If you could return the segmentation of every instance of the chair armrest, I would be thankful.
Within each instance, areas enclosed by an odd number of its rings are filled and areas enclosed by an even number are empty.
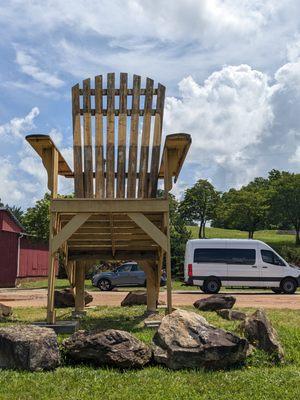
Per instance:
[[[159,171],[159,178],[165,178],[165,169],[164,162],[167,154],[168,164],[168,177],[170,178],[174,177],[175,184],[177,180],[192,141],[190,134],[181,133],[166,135],[165,143],[162,156],[161,165]]]
[[[47,170],[48,155],[49,151],[56,151],[58,155],[58,174],[67,177],[73,177],[73,173],[71,169],[60,152],[55,145],[50,136],[46,135],[35,134],[26,136],[26,139],[29,143],[42,159],[44,165]]]

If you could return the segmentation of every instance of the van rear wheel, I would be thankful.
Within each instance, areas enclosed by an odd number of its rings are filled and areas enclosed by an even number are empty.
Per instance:
[[[295,292],[297,288],[297,284],[295,280],[291,278],[286,278],[281,282],[280,287],[282,289],[283,293],[287,294],[291,294],[295,293]]]
[[[214,294],[218,293],[221,287],[221,284],[219,280],[212,278],[210,279],[206,279],[208,280],[204,281],[203,288],[204,293],[210,294]]]

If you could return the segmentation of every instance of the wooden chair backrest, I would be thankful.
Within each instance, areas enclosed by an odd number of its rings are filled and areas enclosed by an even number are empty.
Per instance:
[[[107,76],[107,85],[105,89],[102,74],[95,77],[94,88],[92,88],[90,79],[84,80],[82,89],[77,83],[72,89],[73,140],[74,152],[74,166],[75,196],[81,198],[149,198],[156,197],[159,169],[164,103],[165,97],[165,87],[159,83],[156,89],[152,79],[146,78],[146,89],[141,89],[141,76],[133,75],[133,88],[128,88],[128,73],[121,73],[119,87],[116,87],[115,74],[110,72]],[[151,155],[151,162],[148,168],[150,153]],[[156,96],[155,106],[153,109],[153,103]],[[141,128],[141,139],[139,134]]]

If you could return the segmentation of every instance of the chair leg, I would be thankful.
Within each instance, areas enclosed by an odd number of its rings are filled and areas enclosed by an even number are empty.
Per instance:
[[[84,312],[85,304],[84,298],[85,284],[85,263],[81,261],[76,261],[75,280],[75,313],[82,313]]]

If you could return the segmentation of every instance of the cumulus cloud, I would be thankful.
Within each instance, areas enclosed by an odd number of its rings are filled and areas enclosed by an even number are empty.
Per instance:
[[[35,127],[34,120],[39,114],[39,107],[33,107],[31,111],[24,117],[16,117],[12,118],[9,122],[2,125],[0,125],[0,136],[4,137],[7,139],[12,140],[16,138],[22,138],[25,132],[27,132],[31,129]]]
[[[224,186],[229,183],[238,185],[244,182],[246,171],[243,167],[248,160],[247,153],[247,148],[261,141],[263,136],[271,125],[274,117],[270,100],[273,92],[268,83],[268,77],[261,72],[252,69],[249,65],[227,66],[209,76],[202,86],[191,77],[184,78],[179,84],[180,98],[167,98],[165,120],[167,132],[189,132],[192,136],[193,142],[189,158],[191,164],[190,168],[195,170],[195,178],[200,177],[204,172],[207,176],[208,171],[214,175],[218,175],[222,171],[226,170],[227,176],[222,176]]]
[[[21,71],[35,80],[48,86],[55,88],[61,87],[65,83],[60,79],[54,75],[42,70],[37,64],[37,62],[31,55],[27,53],[23,50],[17,49],[16,52],[16,62],[20,67]]]

